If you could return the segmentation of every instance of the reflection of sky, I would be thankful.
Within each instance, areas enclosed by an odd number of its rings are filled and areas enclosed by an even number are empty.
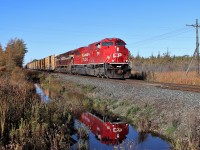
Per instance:
[[[46,95],[38,84],[34,84],[36,89],[36,94],[37,94],[41,97],[42,101],[47,102],[49,101],[49,97]]]
[[[152,134],[140,135],[140,139],[139,136],[139,132],[136,131],[133,127],[129,125],[129,132],[124,141],[124,142],[119,145],[109,145],[103,144],[98,140],[96,139],[94,134],[91,132],[89,132],[89,146],[91,150],[96,149],[106,150],[119,149],[124,149],[149,150],[168,150],[170,149],[170,145],[166,142],[161,139],[161,138],[154,136],[150,135]],[[83,124],[76,120],[75,121],[75,128],[77,128],[81,126],[85,126]],[[77,139],[78,141],[76,133],[73,137],[76,141]],[[73,145],[72,149],[76,149],[74,144],[74,147]]]

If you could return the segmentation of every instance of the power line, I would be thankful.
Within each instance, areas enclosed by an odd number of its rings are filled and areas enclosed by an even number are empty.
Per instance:
[[[191,29],[182,28],[177,30],[176,30],[165,33],[157,36],[152,37],[147,39],[132,43],[133,44],[138,45],[139,44],[143,44],[145,42],[149,42],[153,40],[154,41],[166,39],[172,37],[176,37],[174,36],[180,35],[187,32],[191,31]]]

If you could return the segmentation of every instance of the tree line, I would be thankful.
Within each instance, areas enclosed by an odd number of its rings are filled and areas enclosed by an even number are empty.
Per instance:
[[[13,70],[13,68],[18,67],[22,68],[23,66],[24,59],[25,55],[27,52],[26,44],[25,43],[22,39],[15,38],[10,40],[9,41],[4,49],[0,43],[0,71],[5,70],[8,72]]]
[[[130,60],[132,63],[132,69],[136,71],[153,71],[157,72],[176,71],[181,71],[185,72],[187,69],[192,58],[193,57],[188,55],[180,56],[170,55],[170,52],[168,51],[162,54],[158,53],[157,55],[153,55],[153,54],[149,57],[141,57],[139,53],[134,57],[132,56]],[[192,71],[196,70],[196,60],[195,58],[190,68],[190,71]]]

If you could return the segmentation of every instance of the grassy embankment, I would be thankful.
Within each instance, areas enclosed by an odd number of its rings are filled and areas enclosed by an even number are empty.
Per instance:
[[[199,112],[198,108],[193,110],[189,110],[188,112],[182,112],[185,111],[178,108],[184,106],[184,104],[178,101],[176,105],[165,102],[160,101],[156,102],[140,102],[136,101],[116,100],[105,100],[109,106],[111,111],[118,113],[127,118],[139,131],[144,132],[150,132],[159,135],[163,136],[170,141],[173,149],[190,149],[194,150],[199,149],[200,139],[199,125],[200,121],[198,117]]]
[[[82,113],[78,110],[89,110],[92,108],[96,109],[102,112],[102,115],[105,111],[107,109],[115,114],[119,114],[124,117],[141,132],[150,132],[164,137],[165,138],[170,140],[172,145],[173,149],[189,149],[194,150],[199,148],[199,121],[196,115],[199,114],[198,110],[191,110],[186,113],[179,111],[179,107],[185,106],[183,103],[179,102],[175,105],[169,103],[164,101],[162,102],[142,102],[131,100],[133,101],[110,99],[102,99],[99,97],[95,97],[96,87],[89,86],[85,86],[75,83],[68,81],[61,81],[58,76],[50,75],[44,78],[41,85],[42,85],[44,89],[48,87],[51,92],[51,96],[55,99],[63,100],[62,103],[66,106],[70,106],[69,109],[75,113]],[[56,93],[60,93],[58,97]],[[187,116],[183,115],[187,114]]]

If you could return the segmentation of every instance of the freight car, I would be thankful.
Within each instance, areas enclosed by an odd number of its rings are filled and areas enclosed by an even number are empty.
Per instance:
[[[27,69],[42,70],[50,71],[54,71],[56,66],[55,65],[55,55],[50,55],[52,56],[49,56],[39,60],[35,60],[29,63],[27,63],[26,67]]]
[[[86,125],[96,136],[101,142],[101,143],[108,144],[117,144],[122,142],[126,137],[129,131],[128,124],[120,121],[119,118],[110,118],[101,115],[96,112],[95,113],[89,112],[84,112],[86,113],[82,113],[80,117],[80,121]]]
[[[131,68],[130,68],[128,60],[129,56],[129,52],[127,48],[125,47],[126,43],[122,40],[118,38],[107,38],[97,42],[93,43],[89,45],[86,47],[81,47],[77,49],[69,51],[65,53],[55,56],[53,55],[43,59],[28,63],[26,68],[33,69],[48,70],[52,71],[84,75],[88,75],[100,77],[113,78],[129,78],[131,75]]]

